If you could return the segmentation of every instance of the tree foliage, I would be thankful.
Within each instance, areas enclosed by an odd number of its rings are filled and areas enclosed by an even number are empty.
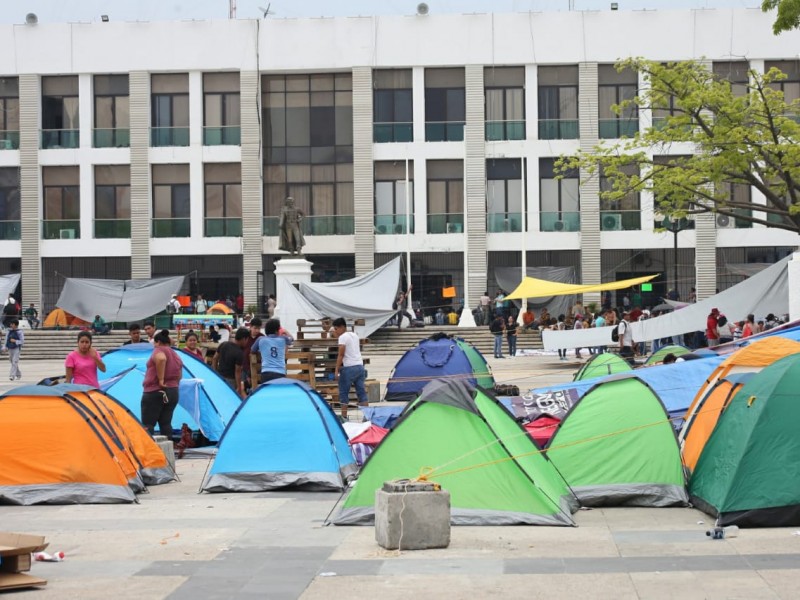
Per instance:
[[[726,80],[714,75],[706,64],[694,61],[664,64],[633,57],[617,64],[617,69],[629,68],[643,74],[648,84],[637,96],[614,107],[618,115],[635,103],[640,109],[655,109],[656,114],[669,114],[630,138],[602,143],[591,151],[563,157],[556,163],[560,173],[580,167],[591,176],[603,175],[608,183],[601,192],[601,201],[618,201],[633,192],[653,191],[656,211],[672,217],[708,212],[800,233],[800,126],[796,115],[800,114],[800,101],[786,102],[777,84],[787,77],[775,68],[764,74],[750,71],[749,84],[733,86]],[[733,184],[753,187],[765,197],[765,205],[730,195]],[[755,217],[753,210],[766,214],[767,218]]]
[[[800,27],[800,0],[763,0],[761,6],[763,12],[768,12],[777,8],[777,12],[776,19],[773,25],[773,31],[775,35]]]

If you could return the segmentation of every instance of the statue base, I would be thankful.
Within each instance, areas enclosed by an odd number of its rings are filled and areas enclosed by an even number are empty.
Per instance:
[[[275,262],[276,296],[276,302],[275,317],[280,319],[282,327],[296,337],[297,333],[297,319],[309,318],[307,312],[303,310],[303,306],[293,301],[300,283],[310,283],[312,276],[312,263],[301,256],[287,256]]]

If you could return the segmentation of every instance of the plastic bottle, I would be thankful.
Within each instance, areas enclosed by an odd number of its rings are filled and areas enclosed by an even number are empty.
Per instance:
[[[720,527],[718,526],[706,532],[706,535],[712,539],[718,539],[733,538],[738,536],[739,532],[739,527],[735,525],[730,525],[732,526]]]

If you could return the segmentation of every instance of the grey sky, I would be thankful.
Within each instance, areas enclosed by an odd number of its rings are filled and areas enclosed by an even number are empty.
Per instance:
[[[108,14],[111,20],[136,21],[207,19],[223,19],[228,17],[228,0],[3,0],[0,15],[0,23],[24,23],[25,13],[34,12],[41,23],[99,21],[101,14]],[[273,0],[236,0],[238,18],[262,17],[260,8],[270,4],[273,19],[302,17],[415,14],[418,0]],[[444,13],[558,11],[568,10],[570,0],[427,0],[431,14]],[[617,0],[620,10],[738,7],[757,7],[761,0]],[[608,10],[612,0],[573,0],[575,10]]]

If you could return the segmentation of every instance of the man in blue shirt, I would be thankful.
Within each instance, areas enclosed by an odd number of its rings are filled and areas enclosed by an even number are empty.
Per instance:
[[[257,338],[251,348],[251,353],[260,355],[261,367],[260,382],[263,383],[286,376],[286,359],[289,343],[286,337],[279,334],[280,324],[279,319],[268,319],[264,327],[265,335]]]

